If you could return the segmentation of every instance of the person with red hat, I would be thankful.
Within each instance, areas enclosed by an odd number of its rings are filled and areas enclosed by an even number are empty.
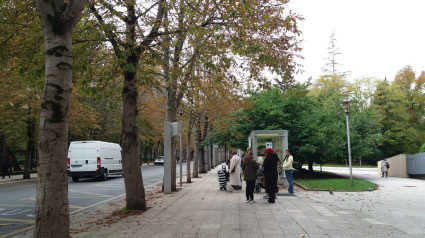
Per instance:
[[[276,194],[277,190],[277,186],[278,172],[277,168],[279,161],[279,159],[277,155],[272,148],[267,148],[266,151],[265,149],[266,157],[263,163],[265,180],[266,188],[266,192],[269,195],[268,200],[269,203],[275,203]]]

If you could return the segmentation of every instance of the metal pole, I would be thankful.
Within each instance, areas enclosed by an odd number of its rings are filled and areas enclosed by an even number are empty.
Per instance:
[[[349,162],[350,178],[350,185],[353,186],[352,173],[352,166],[351,153],[351,149],[350,134],[349,117],[349,112],[346,112],[346,116],[347,132],[348,149]]]
[[[180,158],[180,186],[182,186],[182,163],[183,157],[182,142],[182,135],[180,131],[180,155],[179,154]]]

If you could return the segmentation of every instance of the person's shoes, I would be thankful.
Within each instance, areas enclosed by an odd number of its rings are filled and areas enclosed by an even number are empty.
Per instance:
[[[275,203],[275,201],[268,200],[268,203]]]
[[[252,204],[256,202],[254,200],[250,200],[249,203]]]
[[[246,200],[246,203],[250,203],[250,200]]]
[[[5,177],[0,178],[3,179],[5,179]]]

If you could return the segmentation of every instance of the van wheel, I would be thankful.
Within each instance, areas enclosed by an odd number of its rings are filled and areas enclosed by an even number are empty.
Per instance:
[[[108,176],[108,173],[106,169],[101,177],[101,180],[104,181],[106,181]]]
[[[72,179],[73,182],[78,182],[79,181],[79,177],[77,176],[73,176]]]

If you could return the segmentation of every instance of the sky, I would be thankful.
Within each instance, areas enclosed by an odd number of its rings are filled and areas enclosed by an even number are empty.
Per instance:
[[[341,64],[337,71],[351,71],[347,78],[350,82],[362,77],[374,77],[380,79],[386,78],[392,81],[399,70],[407,65],[411,66],[418,76],[425,68],[425,0],[311,0],[292,0],[287,7],[302,15],[306,19],[299,23],[298,27],[302,32],[301,39],[303,39],[301,46],[304,50],[300,53],[305,59],[297,61],[303,65],[304,73],[295,75],[295,80],[304,82],[310,76],[316,79],[323,74],[322,68],[324,67],[330,45],[330,37],[333,31],[336,41],[336,45],[341,52],[336,61]]]

